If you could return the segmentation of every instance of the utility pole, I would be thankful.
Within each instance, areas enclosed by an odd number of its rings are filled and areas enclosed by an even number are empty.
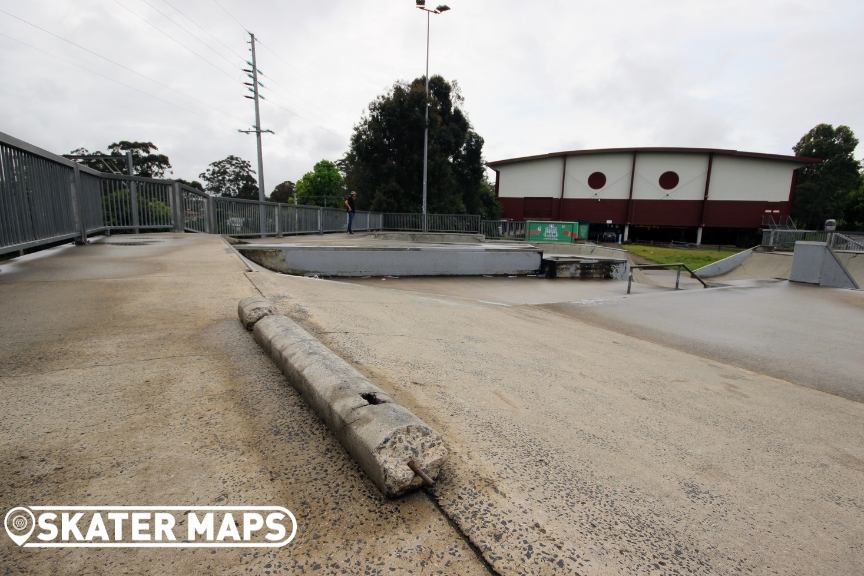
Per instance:
[[[261,238],[266,237],[265,230],[265,220],[266,216],[264,202],[266,197],[264,184],[263,165],[262,143],[261,136],[262,132],[274,133],[270,130],[261,130],[259,99],[264,97],[259,94],[259,86],[263,86],[258,79],[258,75],[260,72],[257,68],[257,63],[255,45],[255,37],[253,33],[249,32],[250,38],[252,61],[246,63],[251,66],[251,70],[243,69],[252,80],[252,83],[247,82],[245,83],[254,96],[243,96],[254,100],[255,112],[255,124],[252,130],[238,130],[239,132],[256,134],[257,146],[258,172],[259,200],[262,204],[260,204],[260,218]]]

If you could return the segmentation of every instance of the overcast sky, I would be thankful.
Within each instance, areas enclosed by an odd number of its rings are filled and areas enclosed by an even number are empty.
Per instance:
[[[471,122],[484,140],[487,161],[571,149],[638,146],[715,147],[784,154],[816,123],[846,124],[864,138],[864,3],[860,0],[783,1],[753,0],[618,2],[449,0],[452,11],[432,17],[430,72],[459,82]],[[212,162],[233,153],[256,164],[254,137],[236,132],[254,123],[253,101],[245,99],[243,60],[249,54],[244,27],[260,38],[258,67],[263,71],[262,125],[277,132],[264,137],[265,181],[268,194],[279,181],[297,179],[320,159],[336,160],[346,151],[350,133],[369,103],[396,81],[423,76],[426,51],[426,16],[414,7],[414,0],[243,1],[239,0],[0,0],[0,130],[58,154],[80,147],[103,150],[117,139],[152,141],[171,159],[175,176],[193,180]],[[124,69],[9,15],[13,15],[128,68]]]

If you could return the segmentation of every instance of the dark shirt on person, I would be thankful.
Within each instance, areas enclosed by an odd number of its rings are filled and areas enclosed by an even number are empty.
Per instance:
[[[348,211],[350,212],[354,212],[355,210],[355,198],[351,197],[350,196],[348,200],[347,200],[349,208]]]

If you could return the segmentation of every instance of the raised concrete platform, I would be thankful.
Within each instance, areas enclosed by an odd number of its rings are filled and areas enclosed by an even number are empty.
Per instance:
[[[336,245],[286,244],[237,245],[237,250],[246,258],[255,263],[277,272],[305,276],[317,275],[343,277],[382,276],[448,276],[517,275],[534,274],[540,269],[542,251],[532,246],[492,245],[459,245],[443,246],[439,245],[417,246],[353,244]]]
[[[455,233],[413,232],[373,232],[365,234],[365,236],[376,240],[417,242],[428,243],[481,243],[485,241],[485,236],[481,234]]]

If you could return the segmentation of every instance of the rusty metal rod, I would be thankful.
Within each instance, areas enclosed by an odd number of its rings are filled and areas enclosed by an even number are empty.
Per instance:
[[[435,482],[420,468],[416,465],[414,461],[409,461],[408,466],[414,473],[420,477],[427,486],[432,487],[435,485]]]

